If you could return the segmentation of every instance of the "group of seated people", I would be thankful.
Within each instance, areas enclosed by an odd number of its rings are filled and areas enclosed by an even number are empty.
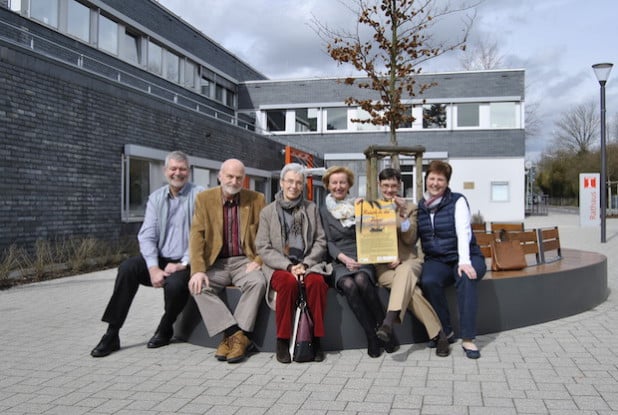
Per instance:
[[[315,362],[325,358],[320,339],[325,336],[326,296],[330,285],[345,298],[366,334],[368,355],[375,358],[398,349],[392,326],[402,322],[408,309],[422,322],[437,356],[447,357],[455,340],[444,288],[454,283],[458,302],[461,344],[466,356],[472,359],[480,358],[480,353],[475,343],[477,300],[477,284],[487,268],[470,226],[470,210],[463,195],[451,192],[448,186],[452,171],[448,163],[434,160],[427,168],[424,195],[418,206],[400,197],[401,173],[390,167],[379,173],[379,189],[384,202],[397,213],[398,258],[390,263],[360,264],[357,257],[355,203],[360,200],[349,195],[354,182],[354,172],[343,166],[331,166],[322,177],[329,194],[321,208],[304,197],[305,179],[304,166],[295,163],[285,164],[280,175],[280,188],[273,202],[267,205],[263,194],[243,188],[246,166],[238,159],[228,159],[222,163],[218,176],[220,186],[206,190],[189,182],[189,161],[186,154],[175,150],[166,157],[164,171],[168,184],[149,195],[143,224],[138,234],[140,255],[128,259],[119,266],[113,292],[102,318],[108,325],[107,331],[91,353],[92,357],[104,357],[120,349],[119,333],[140,284],[164,289],[164,313],[154,335],[146,344],[149,349],[168,345],[173,337],[173,325],[191,295],[195,299],[209,336],[223,335],[214,355],[218,360],[233,363],[243,361],[254,346],[251,339],[259,306],[264,299],[275,312],[277,344],[276,357],[280,363],[291,363],[290,340],[301,281],[306,291],[306,300],[314,322]],[[233,314],[218,294],[231,284],[242,292]],[[391,290],[386,311],[378,297],[377,286]],[[417,251],[417,239],[421,241],[423,259]]]

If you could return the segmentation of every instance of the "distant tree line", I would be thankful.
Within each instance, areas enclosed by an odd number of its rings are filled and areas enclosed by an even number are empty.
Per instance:
[[[535,186],[552,199],[572,199],[577,202],[579,195],[579,173],[599,173],[601,168],[600,149],[600,114],[598,106],[592,102],[577,105],[562,113],[554,125],[552,141],[551,146],[542,154],[536,167],[537,171]],[[607,164],[607,179],[614,190],[618,184],[618,113],[612,116],[608,116],[606,129],[607,137],[606,146]]]

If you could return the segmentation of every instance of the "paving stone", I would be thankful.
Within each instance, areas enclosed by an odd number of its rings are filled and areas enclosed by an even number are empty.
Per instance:
[[[611,291],[608,300],[592,310],[551,322],[477,337],[484,356],[477,361],[466,359],[457,343],[448,358],[439,358],[423,344],[405,345],[396,353],[371,360],[364,349],[328,353],[325,363],[280,365],[271,353],[258,353],[236,366],[214,359],[214,350],[180,342],[153,351],[145,347],[156,326],[162,307],[161,291],[140,288],[121,334],[122,349],[105,358],[93,359],[88,355],[106,329],[100,318],[108,299],[115,275],[114,269],[0,290],[0,333],[0,414],[23,414],[27,413],[108,415],[141,414],[267,414],[336,415],[389,414],[394,415],[449,414],[481,415],[506,414],[606,415],[618,413],[618,291],[618,219],[608,220],[608,243],[599,244],[597,229],[580,228],[575,215],[551,214],[546,217],[526,218],[527,228],[558,224],[563,246],[597,251],[608,255],[608,284]]]

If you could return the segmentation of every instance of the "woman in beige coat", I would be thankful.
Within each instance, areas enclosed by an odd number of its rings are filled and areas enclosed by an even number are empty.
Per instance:
[[[324,354],[321,348],[320,338],[324,336],[324,316],[328,286],[324,277],[330,274],[330,267],[324,261],[326,253],[326,241],[317,207],[314,203],[302,198],[305,179],[302,166],[295,163],[285,165],[281,172],[280,181],[281,192],[277,193],[274,201],[262,210],[256,240],[256,248],[263,262],[263,272],[268,281],[268,303],[275,311],[277,334],[277,360],[282,363],[290,363],[289,343],[292,332],[292,321],[299,293],[299,280],[304,281],[307,295],[307,303],[314,321],[314,333],[315,361],[324,361]]]

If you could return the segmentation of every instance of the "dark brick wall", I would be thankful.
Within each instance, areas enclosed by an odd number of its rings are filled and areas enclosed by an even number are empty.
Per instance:
[[[266,170],[278,170],[283,162],[282,145],[255,134],[182,108],[137,91],[0,41],[0,166],[0,191],[3,196],[0,203],[0,252],[13,243],[31,249],[37,238],[52,240],[74,236],[89,236],[112,241],[126,235],[134,235],[139,224],[124,225],[120,220],[121,156],[125,144],[130,143],[168,151],[178,148],[194,156],[217,160],[234,157],[244,160],[249,166]]]
[[[81,42],[66,36],[46,26],[25,18],[18,14],[6,10],[0,9],[0,22],[6,24],[7,33],[3,35],[15,42],[29,47],[31,40],[37,51],[51,55],[72,64],[76,64],[79,56],[84,54],[83,64],[84,68],[107,76],[111,79],[117,79],[119,75],[123,83],[146,92],[148,85],[155,86],[157,95],[170,97],[174,94],[188,97],[203,106],[207,106],[233,116],[234,110],[204,96],[182,87],[161,77],[146,71]],[[14,27],[26,29],[18,32]]]

